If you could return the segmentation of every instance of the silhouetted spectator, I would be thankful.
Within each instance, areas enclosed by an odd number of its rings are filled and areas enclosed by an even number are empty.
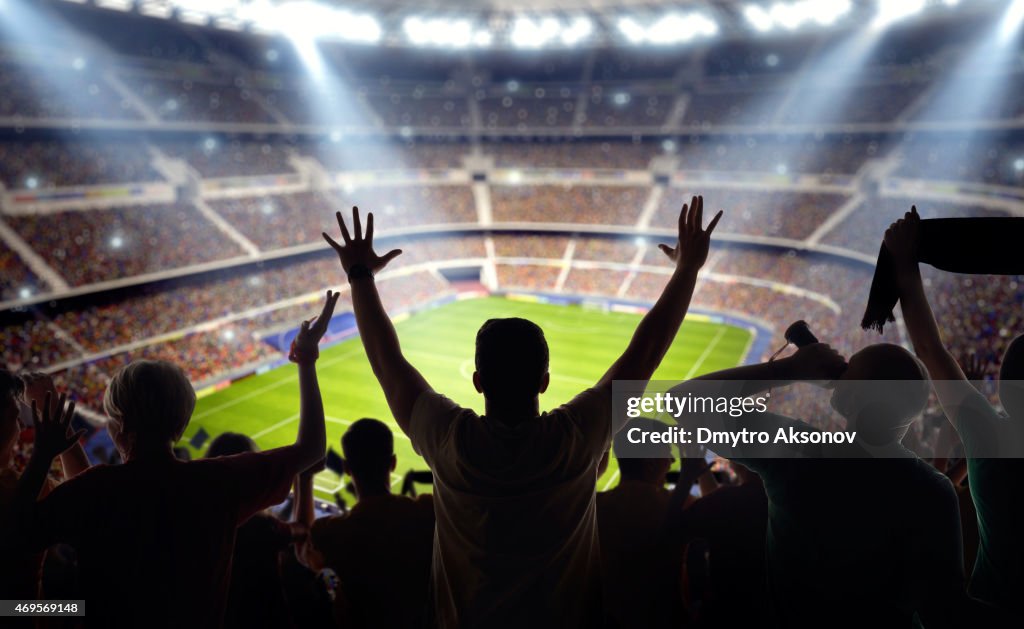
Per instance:
[[[613,380],[649,380],[683,321],[695,286],[697,273],[707,258],[710,236],[722,213],[703,230],[703,200],[696,196],[680,215],[677,247],[660,246],[677,266],[661,297],[641,322],[625,352],[593,387],[552,412],[539,413],[539,396],[549,384],[547,343],[539,326],[522,319],[493,319],[477,331],[475,386],[484,396],[486,414],[482,417],[435,392],[402,353],[393,324],[381,304],[372,276],[401,252],[395,249],[381,257],[372,250],[373,214],[369,214],[365,239],[357,208],[353,211],[354,239],[338,213],[344,247],[323,234],[337,252],[351,286],[353,304],[362,342],[396,421],[432,469],[437,522],[432,579],[436,622],[441,627],[590,627],[600,622],[599,554],[595,502],[597,465],[622,422],[612,420],[611,385]]]
[[[352,423],[342,438],[345,471],[352,479],[359,500],[347,514],[315,520],[302,557],[312,569],[330,568],[337,575],[338,583],[335,600],[335,619],[341,627],[364,627],[419,628],[428,620],[430,571],[434,529],[433,502],[429,494],[413,499],[391,493],[391,476],[396,464],[391,429],[378,420],[365,418]]]
[[[736,448],[730,455],[761,476],[770,503],[766,548],[770,620],[782,627],[909,627],[917,616],[928,627],[962,627],[982,619],[987,611],[966,596],[961,550],[961,534],[956,496],[948,479],[904,448],[900,443],[909,425],[923,409],[929,392],[923,365],[899,346],[882,344],[865,348],[846,361],[827,345],[816,343],[803,347],[789,358],[712,373],[679,387],[681,391],[708,385],[724,395],[745,397],[796,381],[833,384],[832,406],[856,434],[853,443],[824,453],[822,444],[793,445],[791,458],[751,458]],[[719,419],[726,425],[776,433],[778,428],[818,432],[808,424],[778,414],[745,414],[740,421],[723,414]],[[716,448],[723,455],[729,448]]]
[[[317,343],[326,330],[337,296],[330,293],[317,323],[303,322],[290,356],[298,365],[301,402],[298,436],[294,444],[265,452],[187,462],[175,460],[172,445],[181,437],[197,400],[191,384],[180,368],[167,362],[135,361],[117,373],[111,381],[104,401],[110,434],[125,461],[121,466],[97,466],[57,487],[47,498],[34,503],[52,459],[75,442],[67,433],[72,411],[63,411],[64,399],[37,418],[35,450],[18,486],[10,520],[14,533],[3,536],[5,547],[43,548],[57,542],[69,543],[78,553],[83,594],[89,605],[86,623],[96,626],[220,626],[223,620],[236,527],[264,508],[282,502],[296,474],[325,456],[324,416],[316,376]]]
[[[292,623],[281,582],[280,565],[282,553],[290,548],[293,540],[292,527],[266,511],[259,511],[237,528],[231,568],[231,574],[223,626],[229,628],[264,626],[273,627],[290,627]],[[225,432],[219,435],[209,444],[206,458],[216,458],[260,451],[251,437],[238,433]]]
[[[884,243],[892,258],[903,316],[915,351],[926,366],[933,380],[935,391],[946,415],[959,433],[967,459],[967,478],[977,515],[979,545],[970,585],[971,594],[1011,611],[1017,620],[1024,618],[1024,548],[1021,532],[1024,528],[1024,462],[1021,458],[1024,444],[1024,336],[1018,336],[1006,347],[999,373],[999,400],[1006,414],[1000,413],[968,380],[954,356],[945,347],[925,293],[917,260],[920,218],[915,207],[886,231]],[[984,257],[984,243],[978,243],[973,256]],[[970,265],[974,258],[962,261]]]

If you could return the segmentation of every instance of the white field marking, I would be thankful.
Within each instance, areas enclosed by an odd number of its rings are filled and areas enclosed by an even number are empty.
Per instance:
[[[692,377],[700,367],[720,340],[726,331],[726,327],[721,327],[712,340],[706,347],[698,359],[683,378],[684,381]]]
[[[277,388],[293,381],[297,381],[299,375],[295,374],[276,382],[264,386],[214,407],[207,409],[200,413],[193,415],[192,420],[198,420],[247,400],[273,389]],[[326,360],[320,365],[321,368],[328,367],[341,361],[356,353],[358,350],[352,350],[332,359]]]
[[[602,491],[608,491],[612,486],[619,476],[619,471],[620,470],[616,469],[613,474],[610,478],[605,484]]]
[[[261,430],[249,436],[253,439],[258,439],[264,436],[297,420],[300,415],[296,414]]]

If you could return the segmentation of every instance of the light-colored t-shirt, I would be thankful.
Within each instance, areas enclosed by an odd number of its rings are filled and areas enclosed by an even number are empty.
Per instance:
[[[611,439],[611,395],[607,389],[589,389],[557,409],[512,425],[482,417],[433,391],[422,394],[415,404],[410,424],[411,442],[433,470],[436,523],[432,570],[434,611],[440,628],[561,627],[592,627],[600,621],[599,553],[596,518],[596,468]]]

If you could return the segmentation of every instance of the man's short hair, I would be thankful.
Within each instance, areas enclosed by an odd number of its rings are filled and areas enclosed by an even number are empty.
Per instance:
[[[19,399],[24,395],[25,387],[24,380],[20,377],[4,368],[0,368],[0,399],[7,398],[12,398]]]
[[[240,433],[230,432],[226,432],[219,435],[212,440],[207,450],[206,457],[211,458],[234,455],[243,453],[258,452],[259,449],[255,442],[248,436]]]
[[[394,439],[390,428],[378,419],[362,418],[353,423],[342,436],[341,442],[346,469],[353,478],[369,478],[389,474],[394,453]]]
[[[901,346],[889,343],[879,343],[862,348],[851,358],[865,365],[864,376],[868,379],[843,383],[849,394],[860,398],[857,429],[867,443],[879,444],[901,439],[906,429],[923,411],[927,403],[931,389],[926,368],[918,358]]]
[[[674,458],[671,445],[667,444],[646,443],[641,446],[629,442],[628,435],[630,429],[639,428],[648,434],[665,431],[668,425],[653,419],[642,417],[631,420],[613,437],[613,448],[622,478],[627,479],[645,478],[649,475],[652,468],[657,469],[663,467],[666,459]]]
[[[185,429],[196,405],[196,394],[187,376],[180,367],[167,361],[136,360],[122,368],[114,375],[105,393],[103,403],[104,409],[111,421],[119,424],[122,433],[133,435],[135,439],[153,444],[178,441]]]
[[[533,322],[520,318],[488,319],[477,332],[475,361],[476,369],[479,374],[481,388],[487,398],[498,401],[516,401],[532,398],[540,392],[542,379],[549,366],[549,350],[543,331]]]

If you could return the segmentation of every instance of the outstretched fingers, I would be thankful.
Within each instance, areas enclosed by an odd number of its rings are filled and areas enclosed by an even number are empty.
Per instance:
[[[336,216],[344,243],[347,245],[351,243],[352,239],[349,233],[345,222],[340,211],[336,212]]]
[[[357,241],[362,239],[362,228],[360,215],[359,210],[357,206],[353,206],[352,210],[353,214],[353,221],[355,238]]]
[[[721,209],[713,218],[705,231],[705,232],[709,237],[716,227],[719,221],[723,215],[723,211]]]

